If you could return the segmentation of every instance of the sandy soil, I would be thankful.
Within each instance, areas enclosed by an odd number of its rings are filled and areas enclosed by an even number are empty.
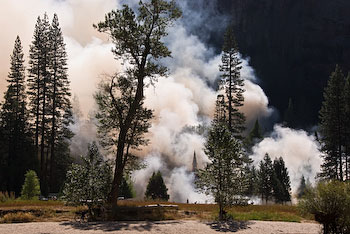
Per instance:
[[[3,234],[7,233],[26,234],[56,234],[60,233],[77,234],[83,233],[94,234],[101,233],[116,234],[114,233],[137,234],[145,233],[158,234],[162,233],[171,234],[186,234],[190,233],[201,234],[207,234],[224,232],[227,233],[233,232],[239,234],[258,234],[279,233],[302,234],[318,234],[321,229],[320,225],[312,223],[296,223],[278,222],[256,221],[251,221],[243,223],[218,223],[195,221],[180,220],[178,221],[144,222],[119,222],[97,223],[85,223],[81,224],[72,222],[56,222],[9,224],[0,224],[0,233]]]

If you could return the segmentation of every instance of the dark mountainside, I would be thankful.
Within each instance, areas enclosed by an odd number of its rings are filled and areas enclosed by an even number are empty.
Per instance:
[[[209,10],[212,17],[208,16],[204,23],[208,24],[217,22],[216,14],[225,15],[233,24],[240,51],[243,55],[250,58],[250,63],[255,70],[257,75],[262,80],[261,85],[268,97],[271,105],[277,108],[280,113],[280,120],[282,121],[290,98],[292,99],[294,112],[294,122],[290,125],[306,128],[318,123],[318,113],[323,99],[322,94],[330,73],[334,70],[336,64],[339,64],[345,73],[350,70],[350,0],[310,0],[306,1],[288,0],[275,1],[271,0],[217,0],[216,9]],[[221,26],[206,31],[209,35],[205,36],[208,44],[220,50],[223,38],[217,38],[217,35],[223,35]],[[194,9],[208,11],[205,7],[208,1],[213,5],[211,0],[206,0],[202,2],[192,1],[188,5]],[[204,34],[202,26],[194,29],[200,37]]]

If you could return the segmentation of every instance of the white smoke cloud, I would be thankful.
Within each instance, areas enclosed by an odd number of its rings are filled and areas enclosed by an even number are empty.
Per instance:
[[[212,22],[221,22],[224,28],[226,20],[219,16],[211,17],[217,13],[208,10],[201,13],[188,11],[186,1],[179,1],[184,11],[184,18],[169,30],[169,35],[164,41],[171,51],[173,57],[163,61],[170,69],[170,78],[160,78],[154,87],[150,86],[145,92],[146,96],[145,105],[154,110],[155,116],[149,135],[150,145],[143,149],[142,154],[147,162],[147,168],[134,173],[133,177],[139,198],[143,196],[147,181],[153,171],[161,170],[165,178],[172,200],[184,202],[188,199],[192,202],[197,201],[205,202],[209,198],[196,192],[193,186],[193,175],[187,171],[192,167],[193,152],[196,152],[199,166],[203,166],[208,160],[203,151],[204,138],[199,134],[193,131],[186,130],[186,126],[208,125],[213,115],[217,93],[212,89],[219,77],[219,71],[218,66],[221,61],[221,55],[216,54],[214,50],[206,46],[202,41],[208,38],[194,36],[191,31],[210,19],[216,19]],[[1,0],[0,15],[0,21],[2,32],[0,39],[0,92],[4,93],[6,84],[5,80],[9,69],[9,59],[16,35],[20,35],[24,48],[25,58],[28,58],[28,53],[37,17],[47,11],[51,20],[54,13],[58,14],[67,47],[68,61],[68,71],[71,82],[72,93],[77,95],[81,104],[82,111],[85,117],[95,108],[92,95],[96,90],[96,86],[102,74],[112,74],[120,68],[120,64],[114,60],[111,50],[113,45],[105,35],[97,32],[91,25],[104,19],[106,13],[124,3],[136,4],[138,0],[121,1],[113,0]],[[272,112],[268,105],[268,99],[261,88],[256,84],[257,80],[248,60],[243,59],[241,74],[245,79],[245,104],[242,110],[246,115],[248,124],[259,118],[268,118]],[[89,127],[92,123],[81,120],[72,129],[78,134],[72,139],[76,151],[82,150],[80,146],[95,138],[96,129]],[[205,28],[210,31],[209,24]]]
[[[265,138],[259,143],[253,147],[253,153],[251,157],[254,161],[254,163],[257,167],[259,163],[267,152],[272,159],[281,157],[283,158],[288,169],[291,180],[292,191],[295,192],[300,183],[301,176],[303,175],[313,183],[315,181],[315,177],[320,170],[320,165],[322,164],[321,153],[319,150],[319,146],[313,135],[310,135],[306,132],[302,130],[295,130],[277,125],[275,125],[274,129],[270,136]]]

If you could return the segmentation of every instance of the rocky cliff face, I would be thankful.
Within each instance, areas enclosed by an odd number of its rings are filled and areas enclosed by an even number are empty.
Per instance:
[[[335,64],[340,64],[346,74],[350,69],[350,0],[217,0],[217,13],[228,15],[233,24],[241,53],[245,56],[250,57],[251,64],[256,70],[258,76],[262,81],[262,85],[273,106],[277,107],[283,119],[283,112],[287,107],[289,98],[292,98],[298,121],[298,126],[304,127],[316,124],[318,120],[318,113],[322,100],[323,89],[331,72],[335,69]],[[209,43],[214,43],[219,49],[221,41],[216,39],[217,35],[214,29],[210,34],[215,36],[209,37]],[[218,34],[223,29],[217,29]]]

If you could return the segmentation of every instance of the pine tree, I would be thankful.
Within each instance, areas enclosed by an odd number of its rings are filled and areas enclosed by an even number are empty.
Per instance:
[[[261,196],[263,202],[264,198],[265,200],[266,204],[273,195],[273,178],[274,174],[272,162],[270,156],[266,153],[263,159],[260,163],[258,173],[258,191]]]
[[[148,183],[145,195],[146,198],[156,200],[163,200],[168,201],[169,197],[169,196],[167,193],[168,189],[167,189],[161,174],[159,170],[157,173],[153,172],[153,173],[149,180],[149,183]]]
[[[24,183],[22,187],[21,194],[21,199],[29,200],[34,199],[38,199],[38,197],[40,194],[40,185],[39,180],[35,171],[31,170],[30,170],[25,174],[25,178]]]
[[[235,137],[241,138],[241,133],[244,131],[245,117],[243,113],[239,111],[239,107],[243,106],[244,100],[243,94],[245,90],[243,88],[244,84],[244,80],[240,76],[241,63],[239,55],[238,47],[233,34],[233,30],[229,27],[226,31],[224,38],[224,43],[222,51],[222,63],[219,67],[221,73],[221,81],[220,88],[224,90],[226,95],[225,98],[227,113],[227,123],[230,130]]]
[[[322,171],[321,176],[325,178],[342,180],[344,179],[342,153],[342,147],[344,140],[344,121],[345,117],[344,92],[345,81],[344,76],[339,66],[337,65],[334,72],[331,75],[324,93],[324,100],[320,112],[320,121],[321,119],[320,127],[322,150],[324,154],[324,162],[322,165]]]
[[[20,38],[17,36],[15,43],[13,52],[11,56],[11,65],[7,80],[8,84],[8,88],[4,96],[4,102],[1,109],[0,114],[2,138],[2,142],[4,157],[6,164],[7,171],[5,171],[7,180],[6,191],[14,191],[18,196],[22,185],[25,171],[35,167],[35,159],[32,158],[32,144],[28,124],[28,113],[26,107],[25,78],[24,57]]]
[[[45,12],[43,19],[38,18],[35,28],[32,45],[30,46],[29,67],[29,74],[28,85],[29,89],[28,93],[30,101],[30,111],[35,124],[35,142],[40,160],[40,180],[42,192],[47,195],[48,191],[48,175],[47,171],[48,165],[48,150],[47,146],[48,142],[49,126],[48,127],[50,110],[50,101],[49,103],[50,95],[49,84],[51,80],[51,75],[49,69],[49,63],[51,54],[50,35],[50,23],[47,15]]]
[[[294,108],[292,98],[289,98],[288,107],[285,112],[284,115],[284,121],[286,126],[291,128],[295,128],[297,126],[296,121],[295,111]]]
[[[72,107],[70,99],[71,94],[70,91],[69,82],[67,74],[67,55],[65,49],[65,44],[63,40],[63,36],[59,24],[57,15],[54,14],[50,30],[50,58],[49,62],[50,76],[50,82],[48,86],[50,105],[50,124],[51,126],[49,143],[50,151],[50,190],[57,192],[59,188],[59,181],[64,181],[64,177],[70,160],[68,141],[72,138],[73,134],[68,127],[73,123],[72,111]],[[59,169],[61,169],[62,173],[58,173]],[[63,155],[62,152],[66,152]],[[55,156],[61,156],[58,158]]]
[[[273,195],[277,203],[282,203],[286,202],[291,201],[290,191],[291,191],[289,174],[282,157],[278,158],[280,159],[275,159],[273,163],[273,167],[274,171],[273,176]]]
[[[234,204],[239,203],[249,186],[246,168],[248,162],[244,154],[241,143],[235,138],[229,130],[226,122],[213,119],[212,126],[208,134],[205,146],[205,152],[210,161],[203,170],[198,170],[198,179],[196,180],[196,184],[199,189],[207,194],[211,194],[215,199],[219,206],[219,218],[224,219],[225,208]],[[217,102],[216,111],[220,111],[220,102]],[[215,116],[221,116],[217,112]]]
[[[350,179],[350,74],[349,72],[346,78],[344,89],[344,110],[345,108],[344,117],[344,136],[345,156],[345,179],[348,180]]]
[[[303,175],[301,179],[300,184],[297,191],[297,196],[299,199],[303,197],[305,195],[306,189],[306,183],[304,175]]]
[[[41,187],[44,194],[50,192],[58,192],[59,188],[64,180],[68,167],[71,162],[69,152],[69,140],[73,135],[68,126],[73,122],[70,97],[69,81],[67,75],[67,56],[61,30],[59,24],[57,14],[54,15],[51,26],[47,15],[45,14],[43,19],[38,18],[35,28],[34,37],[30,50],[29,71],[30,77],[28,80],[31,118],[34,124],[35,134],[35,142],[38,155],[40,158],[40,177]]]

